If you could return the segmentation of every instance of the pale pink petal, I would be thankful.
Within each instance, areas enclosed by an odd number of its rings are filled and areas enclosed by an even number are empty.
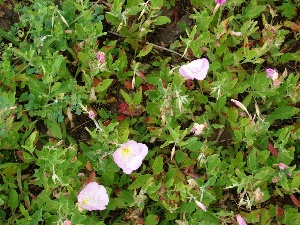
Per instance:
[[[95,114],[93,110],[89,110],[88,115],[89,113],[89,118],[94,119],[95,118]]]
[[[196,200],[195,201],[195,202],[199,208],[205,212],[207,211],[205,210],[207,210],[205,205],[202,203]]]
[[[98,51],[96,54],[96,56],[99,62],[103,64],[104,63],[106,62],[106,53],[104,52]]]
[[[236,217],[237,221],[239,225],[247,225],[247,224],[243,218],[240,214],[237,214]]]
[[[101,185],[95,182],[92,182],[87,185],[84,188],[79,194],[77,197],[78,197],[78,203],[81,208],[91,211],[92,210],[102,210],[106,209],[106,205],[108,204],[109,200],[109,198],[105,188]]]
[[[188,79],[192,79],[203,80],[206,76],[208,72],[209,67],[209,63],[207,59],[205,58],[201,58],[203,59],[198,59],[193,61],[186,65],[181,66],[179,70],[179,74],[183,76],[184,78]]]
[[[284,170],[289,167],[283,163],[279,163],[278,166],[280,170]]]
[[[72,225],[72,222],[71,221],[67,219],[67,221],[66,219],[63,223],[63,225]]]
[[[200,80],[206,79],[204,78],[206,77],[209,67],[209,63],[207,59],[205,58],[201,59],[199,59],[192,61],[190,66],[192,71],[195,73],[195,79]]]
[[[184,78],[188,79],[192,79],[192,80],[194,79],[194,75],[193,74],[189,69],[187,65],[184,65],[179,68],[179,72]]]
[[[193,132],[195,136],[196,136],[200,135],[203,131],[203,129],[207,127],[207,124],[202,124],[194,123],[193,128],[189,131],[192,132]]]
[[[278,73],[275,69],[269,68],[267,70],[266,68],[267,77],[272,79],[274,81],[278,79]]]
[[[131,174],[133,171],[133,169],[124,167],[122,169],[125,174]]]
[[[276,87],[280,85],[281,82],[277,79],[274,79],[273,81],[273,85]]]
[[[142,164],[143,159],[144,159],[147,154],[148,153],[144,154],[142,153],[144,152],[139,151],[137,155],[134,156],[136,157],[133,157],[127,167],[133,170],[135,170],[139,168]]]
[[[148,152],[148,148],[145,144],[134,142],[136,141],[131,140],[126,143],[122,144],[113,154],[113,158],[116,164],[122,169],[124,173],[129,174],[133,172],[131,171],[138,169],[142,164],[143,159],[145,158]]]

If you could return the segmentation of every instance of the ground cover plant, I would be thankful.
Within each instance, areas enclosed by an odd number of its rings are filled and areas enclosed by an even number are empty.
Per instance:
[[[300,187],[299,153],[300,149],[300,85],[299,81],[300,43],[300,0],[181,0],[102,0],[98,1],[80,0],[60,0],[2,1],[0,7],[0,49],[1,53],[0,66],[0,224],[143,224],[147,225],[166,224],[190,225],[195,224],[281,224],[300,225],[299,207]]]

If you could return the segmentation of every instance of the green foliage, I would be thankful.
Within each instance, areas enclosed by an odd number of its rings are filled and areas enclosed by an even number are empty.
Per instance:
[[[273,1],[243,0],[228,1],[217,9],[213,0],[195,1],[149,0],[68,1],[33,0],[16,3],[15,10],[19,13],[20,22],[14,24],[8,32],[0,31],[1,44],[0,79],[0,224],[63,224],[68,219],[74,224],[144,224],[148,225],[165,224],[234,224],[238,213],[250,224],[299,224],[300,219],[297,211],[300,184],[299,157],[300,142],[299,99],[300,93],[298,64],[300,60],[299,37],[299,1]],[[141,166],[131,174],[124,174],[114,161],[112,153],[129,139],[146,144],[149,151]],[[87,182],[95,181],[105,186],[110,200],[105,211],[79,211],[77,196]],[[206,57],[210,63],[207,77],[202,81],[184,79],[177,69],[193,59]],[[264,71],[268,68],[275,68],[280,76],[271,80]],[[176,36],[170,46],[158,37],[161,32],[166,38]],[[198,136],[192,132],[196,123],[204,127]],[[99,53],[105,55],[105,61],[99,60]],[[206,207],[206,211],[202,209],[200,203]],[[190,15],[184,20],[184,14]]]

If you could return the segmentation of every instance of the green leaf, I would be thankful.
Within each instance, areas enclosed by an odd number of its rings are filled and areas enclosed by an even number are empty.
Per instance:
[[[288,3],[284,3],[280,6],[277,7],[277,10],[281,11],[282,15],[290,20],[294,18],[297,14],[297,9],[293,3],[289,0],[288,1]]]
[[[126,208],[128,204],[129,204],[133,203],[134,199],[133,200],[133,195],[132,191],[127,190],[123,190],[119,193],[118,194],[118,198],[115,198],[114,200],[116,204],[119,208]]]
[[[295,147],[293,146],[290,147],[284,150],[280,151],[279,150],[278,157],[278,162],[281,162],[287,164],[287,165],[291,163],[294,158],[295,151]],[[276,143],[275,146],[276,147],[277,147]]]
[[[163,158],[162,156],[158,156],[154,161],[152,167],[154,174],[154,175],[159,173],[163,171]]]
[[[163,25],[171,22],[171,19],[169,17],[165,16],[161,16],[157,17],[155,22],[153,23],[156,25]]]
[[[179,140],[180,134],[175,131],[174,129],[169,126],[167,127],[169,131],[171,136],[172,136],[173,140],[173,141],[177,142]]]
[[[207,167],[207,173],[210,175],[214,175],[219,174],[219,171],[221,163],[219,155],[215,154],[210,156],[207,159],[208,164]]]
[[[127,1],[126,4],[126,9],[136,6],[140,5],[142,5],[140,4],[145,2],[142,0],[130,0],[132,1]]]
[[[300,111],[300,109],[294,107],[288,106],[284,106],[277,109],[266,118],[266,122],[275,121],[273,120],[280,119],[288,119],[295,115],[296,114]]]
[[[151,215],[153,214],[147,216],[145,221],[145,225],[157,225],[159,222],[159,217],[155,215]]]
[[[24,206],[21,204],[20,203],[20,207],[19,207],[22,214],[25,218],[30,218],[29,214],[26,210]]]
[[[56,91],[61,87],[61,83],[59,82],[57,82],[52,86],[51,91],[51,92],[55,92]]]
[[[56,137],[60,139],[62,138],[62,134],[61,129],[57,122],[50,120],[46,120],[45,122],[50,132]]]
[[[263,6],[258,6],[256,0],[252,0],[250,4],[245,8],[243,16],[245,18],[253,19],[261,15],[261,13],[265,10],[266,6],[262,5]],[[253,10],[254,9],[256,10]]]
[[[264,164],[270,155],[270,152],[267,150],[263,151],[260,151],[258,154],[257,159],[260,163]]]
[[[137,92],[136,92],[134,97],[133,100],[133,104],[136,106],[140,104],[142,100],[142,88],[140,87]]]
[[[160,0],[151,0],[151,8],[154,9],[161,8],[163,5],[164,1]]]
[[[66,93],[72,91],[73,91],[77,84],[76,81],[77,80],[71,79],[69,80],[68,80],[61,82],[61,84],[59,88],[60,89],[58,89],[51,95],[55,96],[60,94],[61,93]]]
[[[186,168],[190,166],[195,165],[197,163],[196,159],[194,159],[186,158],[183,162],[180,168]]]
[[[35,149],[34,145],[34,141],[35,141],[37,135],[37,131],[35,131],[26,139],[25,144],[26,145],[21,146],[27,150],[31,153],[33,153],[34,149]]]
[[[138,53],[137,57],[142,57],[147,55],[152,49],[154,45],[151,43],[149,44],[141,50],[139,54]]]
[[[122,11],[122,7],[124,3],[125,0],[114,0],[112,6],[112,11],[115,12],[121,12]]]
[[[114,79],[106,79],[101,83],[103,84],[99,85],[99,89],[97,89],[97,91],[101,91],[102,92],[106,90],[111,84],[113,80]]]
[[[256,169],[257,165],[257,160],[256,155],[257,153],[255,152],[257,152],[255,148],[253,148],[253,149],[249,155],[248,158],[248,164],[247,162],[248,167],[252,172]]]
[[[134,6],[128,9],[127,10],[127,15],[137,15],[137,13],[139,13],[142,9],[142,7],[140,6]]]
[[[0,205],[3,205],[4,203],[3,198],[2,200],[2,196],[4,199],[4,196],[2,194],[0,197]]]
[[[126,103],[131,104],[132,101],[129,95],[121,89],[121,93],[123,97],[124,98]]]
[[[13,212],[17,207],[19,202],[18,198],[18,194],[15,189],[12,189],[10,193],[8,201],[8,205],[11,209]]]
[[[281,56],[279,60],[281,63],[285,63],[289,61],[296,61],[300,62],[300,49],[299,51],[291,53],[286,53],[282,55],[282,58]]]
[[[184,147],[189,150],[192,151],[196,151],[201,149],[202,147],[202,142],[197,140],[199,139],[195,137],[191,137],[193,138],[189,138],[187,141],[185,146]]]
[[[300,187],[300,173],[296,174],[296,175],[293,179],[291,185],[292,190],[294,187],[296,189]]]
[[[132,190],[140,188],[153,176],[150,174],[146,174],[144,175],[138,175],[137,179],[127,188],[130,190]]]
[[[221,97],[217,99],[215,106],[213,108],[217,111],[219,112],[223,110],[225,106],[227,100],[226,96],[221,96]]]
[[[182,163],[184,160],[188,158],[187,155],[188,154],[181,151],[177,150],[179,151],[176,151],[175,155],[176,161],[178,164]]]
[[[115,173],[112,172],[107,170],[107,171],[104,172],[101,177],[103,184],[103,185],[108,186],[113,185],[114,183],[114,179]]]
[[[165,186],[166,188],[170,188],[174,183],[174,178],[173,178],[169,179],[169,180],[165,182]]]
[[[269,178],[273,176],[272,173],[271,169],[270,169],[266,167],[265,167],[263,171],[258,172],[254,177],[256,179],[260,181],[265,181],[269,179]]]
[[[138,49],[138,47],[139,45],[137,40],[129,37],[128,37],[126,38],[125,38],[124,42],[126,42],[130,44],[134,50]]]
[[[61,55],[59,55],[55,60],[53,64],[53,72],[56,74],[59,70],[60,67],[63,60],[63,56]]]
[[[238,141],[242,141],[243,137],[242,132],[239,130],[235,130],[234,133],[237,140]]]
[[[44,94],[46,88],[47,90],[48,86],[42,82],[34,79],[32,78],[31,77],[28,81],[28,86],[30,90],[30,94],[32,94],[36,96],[39,96]]]

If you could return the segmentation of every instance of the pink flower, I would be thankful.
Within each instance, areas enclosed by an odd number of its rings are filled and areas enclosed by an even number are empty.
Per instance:
[[[280,170],[284,170],[289,167],[283,163],[279,163],[278,166]]]
[[[195,136],[197,136],[201,134],[203,130],[203,129],[207,127],[207,124],[202,124],[194,123],[193,128],[189,131],[192,132],[193,132]]]
[[[193,80],[194,79],[201,80],[205,79],[206,76],[209,68],[209,63],[207,59],[205,58],[201,58],[203,59],[198,59],[193,61],[186,65],[181,66],[179,70],[180,76],[181,74],[184,78]]]
[[[272,79],[274,81],[278,79],[278,74],[276,70],[271,68],[267,68],[269,69],[266,69],[267,77]]]
[[[106,56],[105,52],[98,51],[96,54],[96,56],[99,62],[103,64],[104,63],[106,62]]]
[[[105,188],[101,185],[95,182],[90,182],[90,183],[86,185],[77,197],[78,199],[78,203],[81,208],[91,211],[94,210],[102,210],[106,209],[106,205],[108,204],[109,200],[109,198]]]
[[[63,225],[72,225],[72,222],[71,221],[67,219],[67,221],[66,219],[63,223]]]
[[[239,225],[247,225],[247,224],[243,218],[240,214],[237,214],[236,217],[237,221]]]
[[[273,82],[273,85],[276,87],[280,85],[280,81],[277,79],[276,78]]]
[[[148,152],[148,147],[144,144],[135,142],[134,140],[131,140],[126,143],[122,144],[113,154],[113,158],[115,163],[122,169],[124,173],[129,174],[133,172],[131,171],[138,169],[142,164],[143,159],[145,158]]]
[[[278,73],[275,69],[269,68],[267,70],[266,68],[267,77],[273,80],[273,84],[275,87],[280,85],[280,82],[278,78],[279,74]]]
[[[228,0],[215,0],[215,3],[221,6]]]
[[[94,119],[95,118],[95,114],[93,110],[89,110],[88,112],[89,116],[89,118]]]
[[[199,208],[205,212],[206,212],[207,209],[206,209],[205,205],[200,202],[196,200],[195,201],[195,202]]]

